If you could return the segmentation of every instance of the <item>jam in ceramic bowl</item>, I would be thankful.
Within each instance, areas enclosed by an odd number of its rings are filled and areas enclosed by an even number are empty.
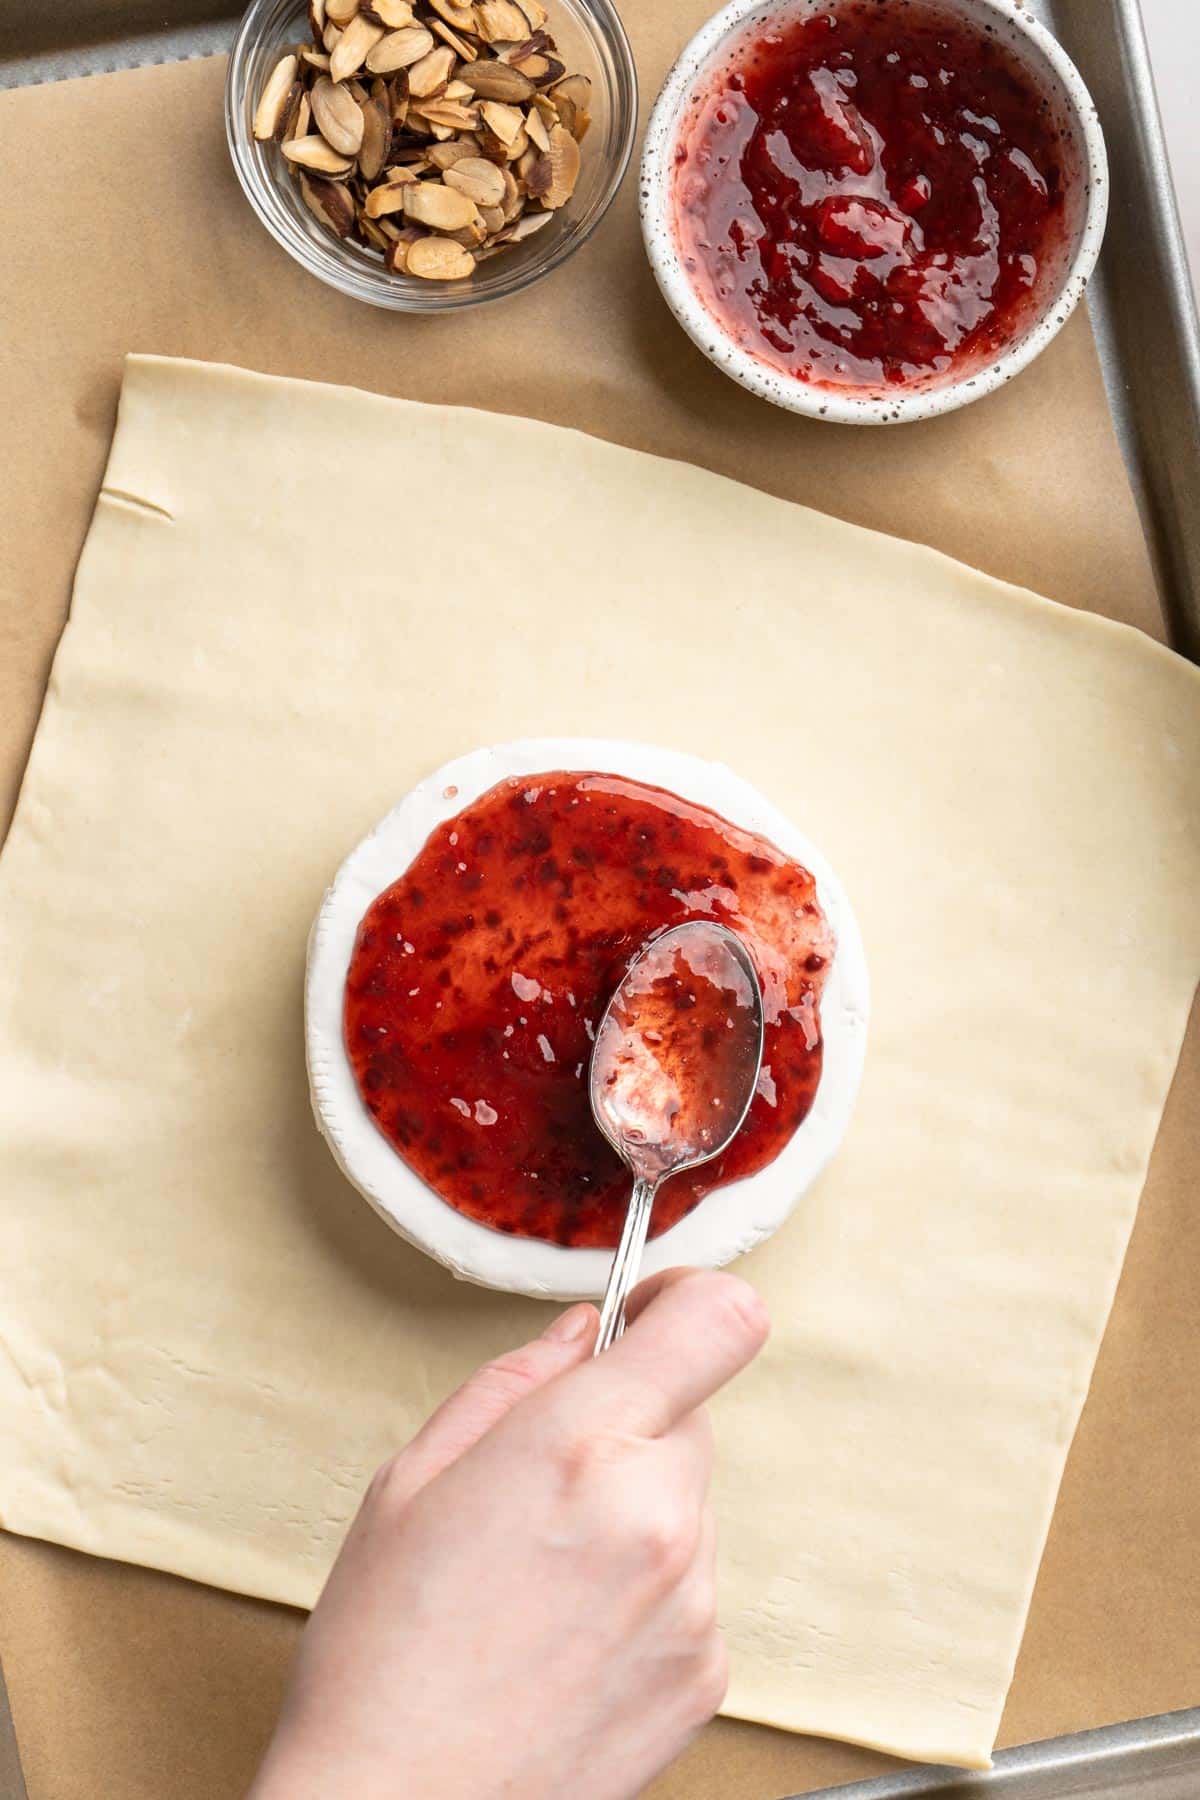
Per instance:
[[[795,410],[847,422],[881,423],[922,417],[966,403],[1009,379],[1048,343],[1079,298],[1098,251],[1105,213],[1106,176],[1102,138],[1080,78],[1050,35],[1006,0],[735,0],[685,50],[661,93],[648,133],[642,176],[642,217],[648,252],[663,293],[687,331],[711,359],[753,391]]]

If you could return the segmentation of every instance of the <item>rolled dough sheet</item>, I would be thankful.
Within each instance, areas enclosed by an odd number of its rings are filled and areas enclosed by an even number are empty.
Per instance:
[[[339,1176],[308,1115],[300,1008],[305,936],[328,878],[356,839],[423,773],[472,745],[551,733],[650,739],[730,763],[823,844],[857,907],[873,978],[872,1038],[859,1110],[842,1154],[778,1236],[740,1266],[768,1298],[776,1326],[768,1351],[717,1405],[723,1620],[733,1659],[728,1712],[926,1758],[981,1765],[992,1745],[1059,1479],[1103,1330],[1200,963],[1200,674],[1135,631],[1043,602],[928,551],[834,521],[706,473],[542,424],[141,357],[129,362],[116,436],[0,878],[0,1142],[4,1147],[0,1514],[8,1528],[283,1601],[311,1604],[369,1472],[473,1364],[539,1328],[544,1308],[462,1285],[393,1236]]]

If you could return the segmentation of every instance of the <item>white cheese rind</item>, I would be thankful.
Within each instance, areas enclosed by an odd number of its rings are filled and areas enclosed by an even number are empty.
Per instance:
[[[820,1006],[824,1046],[822,1077],[810,1112],[776,1159],[755,1175],[711,1192],[684,1219],[645,1247],[643,1274],[682,1264],[720,1267],[760,1243],[781,1225],[836,1150],[850,1121],[864,1059],[869,1002],[866,964],[859,930],[845,893],[825,858],[785,816],[731,770],[684,753],[628,741],[577,739],[528,739],[472,752],[439,768],[409,793],[347,857],[326,894],[309,939],[305,997],[306,1054],[314,1115],[342,1171],[393,1228],[464,1280],[542,1298],[579,1299],[603,1293],[612,1252],[559,1246],[498,1233],[457,1212],[420,1178],[382,1135],[361,1100],[343,1036],[344,987],[359,924],[371,902],[406,871],[433,831],[503,779],[555,770],[606,772],[661,787],[767,838],[811,872],[837,945]]]

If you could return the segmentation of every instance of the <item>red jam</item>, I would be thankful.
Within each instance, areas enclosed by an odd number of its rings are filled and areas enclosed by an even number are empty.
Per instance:
[[[629,962],[654,933],[691,919],[714,919],[733,928],[751,950],[764,991],[765,1041],[762,1071],[746,1123],[725,1152],[710,1163],[670,1178],[660,1191],[651,1228],[656,1234],[676,1223],[711,1189],[759,1171],[779,1153],[811,1108],[822,1069],[819,999],[834,946],[809,873],[765,840],[662,790],[609,774],[553,772],[500,783],[434,832],[406,873],[371,904],[361,924],[346,983],[345,1039],[360,1092],[378,1127],[415,1172],[460,1212],[501,1232],[574,1246],[615,1247],[628,1201],[630,1175],[591,1119],[587,1070],[597,1026]]]
[[[617,990],[597,1034],[592,1063],[600,1120],[640,1175],[662,1177],[683,1164],[712,1154],[735,1130],[756,1086],[759,1058],[759,1027],[755,984],[734,943],[711,921],[693,921],[652,941],[636,960]]]
[[[1039,273],[1062,246],[1065,178],[1062,145],[1049,107],[995,33],[948,19],[915,0],[847,0],[745,35],[709,82],[683,125],[676,151],[676,229],[685,269],[705,306],[747,352],[801,380],[826,387],[882,390],[932,380],[990,360],[1019,334],[1036,308]]]

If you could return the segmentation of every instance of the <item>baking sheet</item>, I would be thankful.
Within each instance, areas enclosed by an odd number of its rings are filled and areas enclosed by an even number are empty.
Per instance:
[[[742,396],[698,358],[661,310],[639,260],[617,241],[633,224],[629,183],[614,218],[571,266],[516,308],[494,308],[449,336],[371,318],[316,287],[256,233],[213,136],[221,74],[202,63],[16,97],[32,108],[0,111],[0,153],[24,175],[6,200],[15,228],[1,281],[8,332],[0,350],[0,386],[20,456],[0,496],[0,821],[7,818],[111,427],[119,354],[132,347],[238,360],[252,366],[536,414],[719,467],[761,486],[937,545],[1006,577],[1162,632],[1161,615],[1100,398],[1092,341],[1079,318],[1029,378],[954,418],[894,435],[808,429]],[[1198,1549],[1194,1499],[1180,1447],[1200,1435],[1200,1404],[1192,1382],[1200,1235],[1186,1175],[1200,1156],[1200,1036],[1194,1020],[1091,1396],[1071,1457],[1001,1738],[1010,1743],[1189,1703],[1200,1689],[1200,1668],[1188,1600]],[[39,1545],[0,1540],[3,1649],[33,1800],[207,1795],[243,1787],[271,1722],[299,1622],[293,1614]],[[879,1772],[886,1765],[864,1753],[721,1721],[656,1790],[656,1798],[781,1794]],[[707,7],[629,7],[648,98],[670,56]],[[61,204],[53,162],[27,156],[46,133],[93,146],[76,169],[69,255],[43,228]],[[141,38],[145,55],[170,55],[165,38]]]

